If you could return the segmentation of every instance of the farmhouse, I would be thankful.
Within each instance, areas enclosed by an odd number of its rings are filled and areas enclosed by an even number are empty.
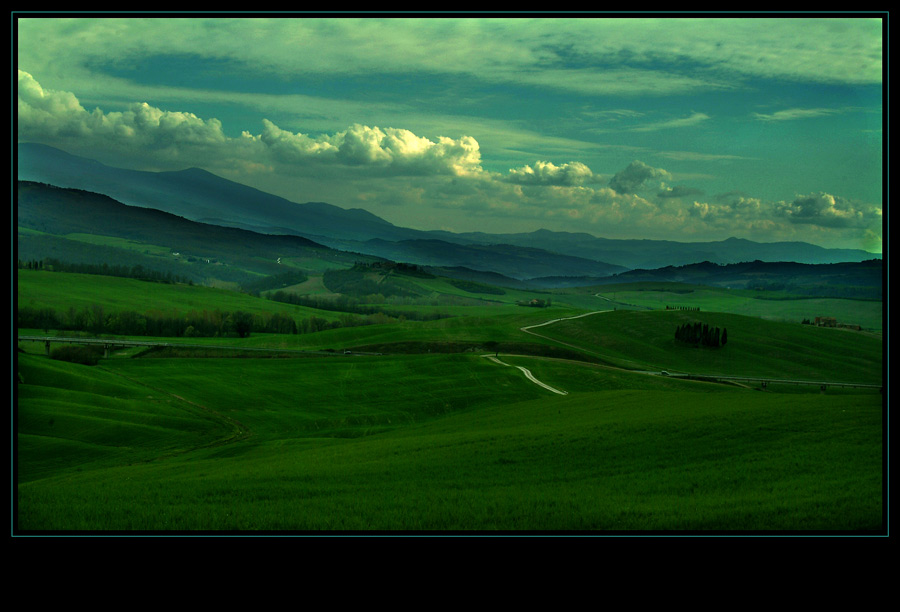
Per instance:
[[[833,327],[837,327],[837,323],[836,318],[832,317],[816,317],[814,323],[816,326]]]

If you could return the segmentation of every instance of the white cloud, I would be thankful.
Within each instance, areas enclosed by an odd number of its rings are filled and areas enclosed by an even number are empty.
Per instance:
[[[821,192],[803,196],[799,196],[789,203],[781,202],[776,206],[776,212],[793,223],[816,225],[824,227],[841,228],[865,228],[874,229],[880,226],[882,222],[882,209],[876,206],[855,204],[846,199],[826,193]]]
[[[419,136],[407,129],[373,127],[357,124],[343,131],[314,138],[300,133],[296,134],[283,130],[270,121],[264,119],[264,129],[260,139],[280,161],[296,162],[337,163],[353,167],[368,167],[389,169],[392,173],[415,175],[447,174],[462,176],[481,173],[479,145],[474,138],[466,136],[456,139],[441,136],[435,141]]]
[[[570,162],[557,166],[550,162],[538,161],[532,166],[526,165],[517,169],[510,169],[507,180],[513,183],[525,185],[561,185],[568,186],[579,185],[590,181],[594,176],[589,167],[580,162]]]
[[[165,148],[174,145],[178,146],[221,143],[226,140],[220,123],[217,119],[203,120],[191,113],[162,111],[145,103],[132,104],[126,112],[103,113],[99,108],[89,113],[72,93],[46,90],[29,74],[20,70],[18,74],[18,139],[58,137],[67,138],[103,139],[109,144],[128,144],[133,146]]]
[[[295,134],[280,128],[267,119],[263,119],[263,131],[257,139],[266,146],[275,157],[287,162],[301,162],[312,157],[337,159],[338,148],[325,137],[315,138],[302,134]],[[245,131],[244,138],[255,138]]]
[[[239,139],[226,137],[219,119],[202,119],[191,113],[164,111],[144,103],[131,104],[127,111],[105,113],[98,108],[89,113],[71,92],[45,91],[29,73],[18,71],[18,139],[24,141],[69,141],[80,149],[115,150],[150,156],[161,155],[157,162],[185,158],[190,150],[205,147],[204,163],[215,166],[220,159],[231,165],[233,159],[242,157],[246,163],[267,164],[272,161],[288,164],[328,164],[385,171],[386,175],[442,175],[471,176],[482,172],[479,143],[469,135],[456,138],[442,136],[433,141],[405,129],[372,127],[356,124],[343,131],[315,137],[282,129],[264,118],[262,132],[257,136],[245,131]]]

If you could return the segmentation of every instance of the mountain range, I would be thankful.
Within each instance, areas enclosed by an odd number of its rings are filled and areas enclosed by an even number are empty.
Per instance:
[[[208,285],[228,285],[235,287],[281,286],[285,275],[304,270],[348,269],[361,264],[386,263],[384,258],[333,249],[299,236],[284,234],[265,234],[239,228],[202,223],[154,209],[126,205],[102,194],[28,181],[17,181],[17,257],[21,263],[54,260],[63,264],[140,268]],[[612,283],[649,283],[655,287],[659,282],[746,288],[822,297],[849,297],[859,299],[882,299],[882,260],[828,264],[757,261],[731,264],[701,263],[647,270],[637,269],[606,276],[551,276],[519,280],[502,274],[459,266],[417,266],[417,272],[491,286],[532,290],[605,285]],[[506,265],[553,266],[555,254],[525,247],[483,246],[481,254]],[[442,242],[440,247],[425,239],[416,244],[424,259],[450,258],[443,247],[468,249]]]
[[[828,249],[801,242],[760,243],[736,238],[713,242],[691,243],[673,241],[605,239],[587,234],[544,230],[515,234],[458,233],[417,230],[396,226],[363,209],[348,209],[322,202],[298,203],[225,179],[199,168],[167,172],[150,172],[116,168],[39,143],[19,143],[17,149],[17,179],[100,193],[130,206],[155,209],[194,221],[225,227],[239,228],[265,234],[301,236],[327,247],[421,265],[462,268],[501,275],[518,280],[553,276],[603,278],[636,269],[651,269],[707,262],[726,264],[754,261],[774,262],[783,261],[811,264],[867,261],[879,256],[860,250]]]

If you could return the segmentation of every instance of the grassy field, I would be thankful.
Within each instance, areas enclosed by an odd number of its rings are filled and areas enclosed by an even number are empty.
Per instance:
[[[92,309],[96,304],[108,313],[124,311],[150,312],[183,315],[193,311],[218,311],[228,312],[241,310],[253,313],[280,312],[296,317],[318,316],[324,318],[337,319],[337,313],[265,300],[230,290],[199,286],[147,282],[142,280],[95,275],[27,270],[17,270],[17,303],[19,307],[52,308],[61,313],[71,310]]]
[[[800,322],[805,319],[812,321],[819,316],[835,317],[841,323],[860,325],[864,329],[881,332],[883,324],[883,310],[881,301],[802,297],[773,293],[678,284],[674,283],[637,284],[640,289],[626,285],[599,287],[592,294],[606,302],[612,307],[625,308],[665,310],[666,306],[677,307],[699,308],[703,311],[725,312],[781,321]]]
[[[22,533],[167,532],[319,532],[818,533],[874,534],[885,528],[883,396],[876,390],[770,386],[768,391],[640,373],[644,369],[882,383],[881,335],[812,327],[724,312],[618,310],[565,319],[610,305],[594,295],[554,295],[551,309],[523,308],[513,304],[520,296],[509,291],[506,305],[461,307],[456,317],[424,322],[406,321],[291,335],[253,333],[247,338],[203,338],[202,343],[256,348],[333,350],[333,356],[255,358],[123,350],[91,367],[48,358],[39,344],[17,354],[15,530]],[[106,310],[154,308],[183,312],[201,307],[262,312],[283,309],[298,318],[317,311],[225,291],[91,276],[19,271],[19,303],[61,309],[100,302]],[[728,328],[728,345],[710,350],[678,345],[673,336],[678,323],[697,320]],[[527,368],[537,379],[567,394],[557,395],[529,381],[521,371],[483,358],[497,352],[504,363]],[[344,355],[344,349],[369,350],[383,355]],[[426,279],[436,293],[440,283]]]
[[[480,356],[437,356],[424,358],[245,360],[108,360],[100,367],[65,365],[86,404],[122,412],[97,416],[73,405],[62,419],[58,407],[44,405],[44,393],[60,380],[43,357],[26,357],[20,393],[18,527],[25,530],[237,530],[241,531],[398,530],[754,531],[879,529],[881,524],[881,412],[879,394],[773,394],[622,372],[606,378],[590,366],[527,363],[552,383],[572,389],[567,397],[554,396],[525,380],[515,369],[499,367]],[[154,415],[167,444],[153,443],[135,414]],[[116,421],[116,429],[98,433],[95,418]],[[159,414],[161,403],[174,411]]]
[[[878,337],[853,331],[773,321],[727,313],[668,311],[613,311],[559,322],[533,331],[600,356],[614,364],[633,369],[670,370],[680,372],[742,376],[762,376],[785,379],[823,380],[877,384],[882,382],[882,340]],[[712,349],[683,344],[674,339],[674,332],[679,325],[696,321],[728,329],[728,343],[723,347]]]

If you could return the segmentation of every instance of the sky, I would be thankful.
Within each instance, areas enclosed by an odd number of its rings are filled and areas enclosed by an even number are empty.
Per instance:
[[[363,208],[399,226],[460,232],[527,232],[539,229],[589,233],[599,237],[708,241],[736,237],[765,242],[797,240],[834,248],[859,248],[881,254],[883,224],[883,21],[880,15],[718,16],[517,15],[402,18],[386,14],[327,17],[309,14],[167,16],[124,14],[116,18],[77,13],[61,16],[14,14],[18,142],[40,142],[114,166],[155,171],[197,167],[297,202],[322,201],[345,208]]]

